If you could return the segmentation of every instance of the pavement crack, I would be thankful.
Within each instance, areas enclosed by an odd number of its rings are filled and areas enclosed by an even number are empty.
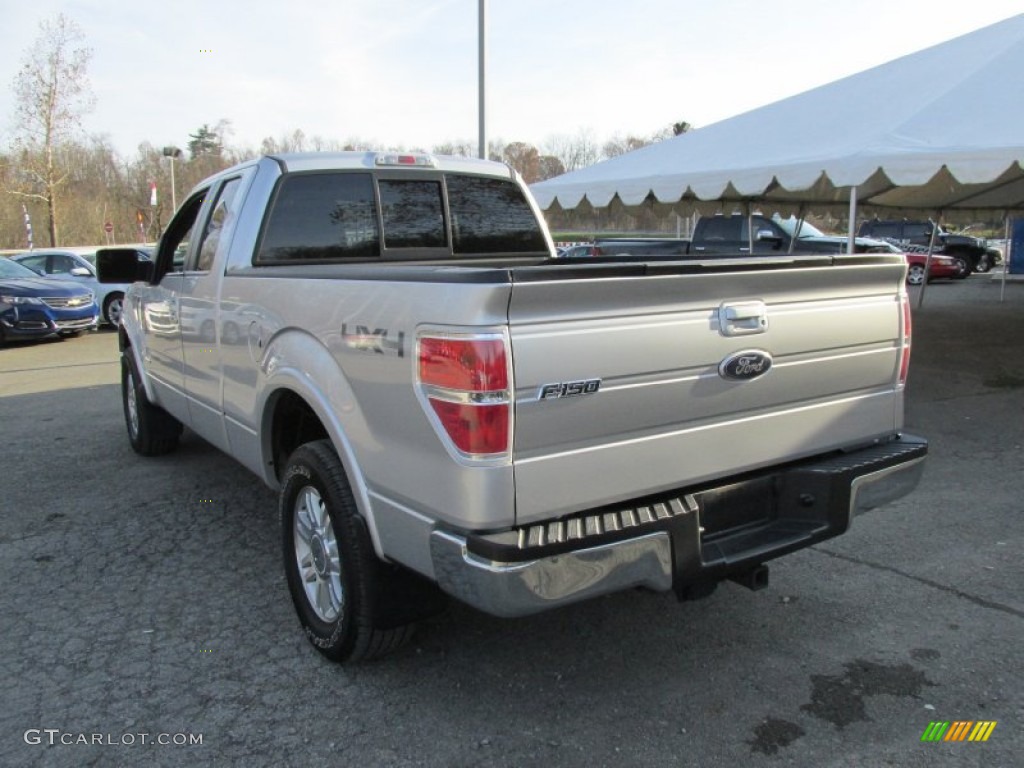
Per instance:
[[[810,547],[811,551],[817,552],[833,558],[868,567],[880,571],[892,573],[966,600],[984,608],[999,611],[1019,618],[1024,619],[1024,611],[1007,605],[976,596],[962,590],[943,584],[939,582],[912,574],[894,567],[843,554],[820,547]]]

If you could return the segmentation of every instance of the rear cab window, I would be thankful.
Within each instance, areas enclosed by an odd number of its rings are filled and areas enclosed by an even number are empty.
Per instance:
[[[544,233],[520,186],[510,179],[436,171],[421,172],[340,170],[285,173],[277,184],[253,259],[255,265],[385,261],[390,260],[437,260],[504,255],[548,255]]]

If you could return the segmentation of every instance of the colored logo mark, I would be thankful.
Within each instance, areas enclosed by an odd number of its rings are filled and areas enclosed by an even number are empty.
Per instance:
[[[997,725],[997,721],[932,721],[921,736],[921,742],[955,741],[960,742],[966,741],[977,742],[987,741]]]

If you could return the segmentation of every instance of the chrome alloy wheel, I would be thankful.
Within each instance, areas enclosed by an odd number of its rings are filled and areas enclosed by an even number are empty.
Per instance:
[[[130,365],[127,372],[126,389],[126,398],[128,417],[128,425],[132,439],[137,439],[139,432],[139,413],[135,381]]]
[[[115,329],[119,326],[123,310],[123,298],[116,297],[108,300],[106,311],[106,319]]]
[[[326,506],[319,492],[311,486],[305,486],[299,493],[295,501],[293,535],[295,556],[300,578],[308,602],[320,620],[329,623],[334,622],[340,615],[344,601],[344,593],[341,581],[341,563],[337,541]]]

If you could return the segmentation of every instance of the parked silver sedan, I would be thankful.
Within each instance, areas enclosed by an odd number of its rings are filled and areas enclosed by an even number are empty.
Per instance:
[[[60,249],[40,249],[9,257],[13,260],[43,276],[82,283],[93,291],[105,322],[116,327],[120,320],[124,295],[129,285],[123,284],[102,284],[98,281],[94,261],[95,253]],[[152,256],[148,250],[140,248],[138,250],[142,257],[148,259]]]

